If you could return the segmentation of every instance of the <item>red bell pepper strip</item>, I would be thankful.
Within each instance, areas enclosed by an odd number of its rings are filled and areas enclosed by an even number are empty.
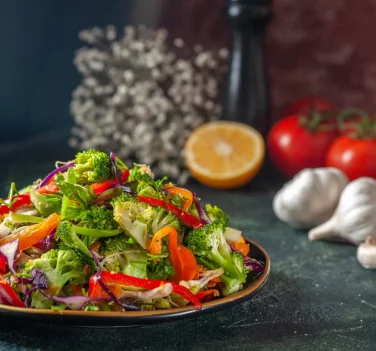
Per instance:
[[[7,262],[1,257],[0,258],[0,273],[5,273],[6,271]]]
[[[201,220],[192,215],[188,213],[183,211],[176,206],[168,202],[161,200],[153,198],[141,196],[138,196],[139,201],[144,202],[154,207],[161,207],[165,209],[177,217],[185,224],[188,226],[192,227],[195,229],[197,229],[203,226],[204,224]]]
[[[37,190],[38,193],[43,194],[54,194],[58,192],[59,190],[57,184],[53,181],[38,189]]]
[[[14,197],[13,197],[12,201],[14,201],[12,205],[12,210],[14,211],[16,210],[20,207],[24,205],[31,205],[30,195],[28,194],[21,194],[23,195],[18,195]],[[0,206],[0,215],[9,213],[10,211],[10,209],[8,204],[3,204],[1,205]],[[9,201],[7,200],[9,199],[4,199],[5,202]]]
[[[171,283],[173,290],[173,292],[181,296],[185,299],[191,303],[199,310],[203,307],[202,306],[200,299],[186,288],[176,283],[162,280],[152,280],[130,276],[122,273],[108,272],[106,271],[101,273],[101,279],[104,284],[109,285],[113,284],[131,287],[136,287],[145,289],[150,290],[157,288],[164,284]],[[89,297],[98,297],[102,296],[102,290],[97,281],[97,277],[95,273],[90,279],[89,288]]]
[[[113,187],[118,184],[118,182],[116,178],[112,178],[112,179],[99,183],[95,183],[91,185],[90,184],[90,188],[95,192],[93,193],[97,194],[97,195]],[[122,183],[126,182],[129,176],[129,170],[125,169],[123,169],[120,178]]]
[[[0,304],[3,304],[18,307],[25,307],[24,303],[19,297],[17,294],[7,282],[0,275]]]
[[[199,292],[195,295],[202,301],[205,299],[207,301],[211,300],[214,296],[215,297],[219,296],[219,291],[216,289],[208,289],[210,290],[206,290],[201,292]],[[207,299],[207,298],[205,298],[209,296],[210,298],[211,299]]]

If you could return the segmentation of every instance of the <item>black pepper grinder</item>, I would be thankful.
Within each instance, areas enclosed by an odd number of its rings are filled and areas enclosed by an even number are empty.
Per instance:
[[[262,134],[266,134],[269,126],[270,117],[269,114],[269,92],[265,64],[265,34],[267,25],[271,15],[271,0],[225,0],[229,21],[231,26],[232,36],[230,50],[230,57],[227,86],[227,90],[225,98],[223,119],[242,122],[250,125],[259,130]]]

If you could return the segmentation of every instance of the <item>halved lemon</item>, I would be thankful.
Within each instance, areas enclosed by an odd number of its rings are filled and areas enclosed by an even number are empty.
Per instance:
[[[199,182],[210,187],[217,188],[227,189],[239,187],[249,182],[257,173],[261,167],[265,156],[265,144],[262,136],[257,130],[245,124],[231,121],[216,121],[207,123],[202,125],[192,132],[185,145],[184,151],[186,164],[193,175]]]

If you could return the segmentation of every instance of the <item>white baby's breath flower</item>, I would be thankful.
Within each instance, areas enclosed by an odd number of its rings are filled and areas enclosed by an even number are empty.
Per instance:
[[[228,49],[222,49],[217,52],[208,51],[198,44],[191,51],[186,48],[183,39],[178,38],[173,41],[173,48],[167,46],[167,31],[163,29],[153,30],[143,26],[136,27],[126,26],[121,35],[112,24],[106,28],[94,28],[80,32],[78,37],[88,45],[76,51],[74,63],[82,77],[82,83],[72,92],[71,111],[75,122],[69,142],[70,146],[80,150],[91,148],[97,148],[106,152],[112,151],[129,164],[136,162],[149,163],[157,175],[166,175],[182,184],[187,181],[188,175],[182,155],[185,141],[192,130],[204,122],[220,118],[222,109],[218,101],[218,95],[221,83],[227,68]],[[153,174],[150,169],[145,168],[145,172]]]

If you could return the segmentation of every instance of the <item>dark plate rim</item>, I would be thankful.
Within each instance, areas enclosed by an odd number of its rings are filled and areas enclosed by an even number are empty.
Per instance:
[[[198,316],[206,312],[213,312],[223,308],[230,307],[246,300],[259,291],[265,284],[268,278],[270,271],[270,258],[264,248],[252,240],[244,238],[250,245],[257,248],[265,258],[265,267],[263,273],[258,276],[257,280],[241,291],[232,295],[203,303],[201,311],[196,310],[194,306],[181,307],[168,310],[146,311],[134,311],[116,312],[100,311],[96,312],[92,311],[75,311],[71,310],[55,311],[44,309],[31,309],[9,306],[0,304],[0,314],[6,314],[20,317],[35,318],[42,317],[51,319],[55,317],[66,319],[79,319],[78,317],[88,320],[101,320],[105,322],[107,320],[116,320],[131,321],[137,323],[151,322],[154,320],[170,320],[190,316]]]

